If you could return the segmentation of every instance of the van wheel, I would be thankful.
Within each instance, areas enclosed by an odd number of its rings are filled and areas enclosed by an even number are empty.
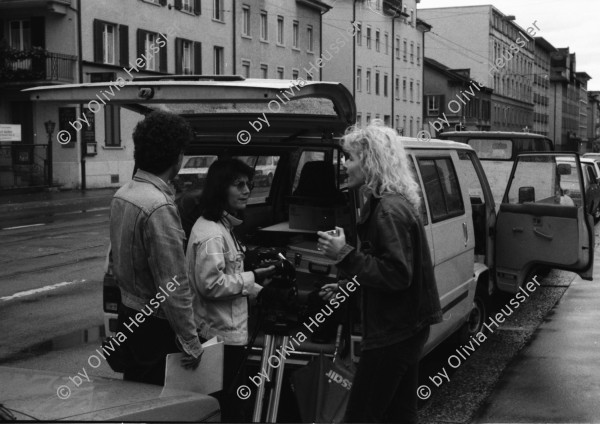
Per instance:
[[[469,315],[467,322],[459,329],[458,336],[458,341],[460,345],[468,343],[469,339],[480,332],[484,332],[485,328],[484,325],[489,317],[489,296],[486,292],[483,286],[479,285],[476,292],[473,302],[473,307]]]

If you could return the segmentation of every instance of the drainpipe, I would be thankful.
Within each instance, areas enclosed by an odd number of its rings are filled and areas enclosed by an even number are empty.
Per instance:
[[[354,31],[353,41],[352,58],[352,92],[353,98],[356,104],[356,31]],[[353,8],[352,25],[354,26],[356,22],[356,4],[357,0],[353,0]],[[362,22],[361,25],[361,34],[363,29],[362,27]]]
[[[237,68],[236,47],[236,24],[237,24],[236,20],[236,15],[237,9],[236,0],[232,0],[232,6],[233,12],[232,16],[233,18],[233,23],[232,27],[233,31],[232,33],[233,43],[232,42],[233,48],[233,75],[237,75]]]
[[[78,49],[78,83],[83,83],[82,54],[82,15],[81,11],[83,0],[79,0],[78,3],[77,13]],[[86,171],[85,148],[81,134],[77,133],[81,139],[80,147],[81,153],[81,190],[86,190]],[[83,113],[84,104],[79,104],[80,112]]]

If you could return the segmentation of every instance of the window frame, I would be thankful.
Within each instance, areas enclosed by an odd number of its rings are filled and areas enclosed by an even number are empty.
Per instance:
[[[423,182],[423,186],[427,203],[430,219],[432,224],[438,223],[444,221],[464,215],[466,211],[460,180],[451,155],[446,155],[424,156],[419,155],[416,158],[420,176]],[[434,168],[436,172],[438,185],[442,196],[443,204],[445,211],[444,215],[437,215],[434,217],[432,206],[433,205],[439,206],[438,203],[433,202],[430,193],[427,189],[427,185],[424,180],[424,175],[422,165],[424,161],[430,161],[434,163]],[[454,175],[456,184],[457,193],[457,197],[460,202],[460,208],[455,211],[449,212],[448,207],[449,202],[446,196],[446,191],[444,181],[442,177],[439,173],[439,169],[441,169],[437,164],[438,161],[445,161],[449,162],[449,171]]]

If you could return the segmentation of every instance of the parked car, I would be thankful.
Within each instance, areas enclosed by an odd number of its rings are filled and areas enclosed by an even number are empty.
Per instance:
[[[486,131],[448,131],[440,134],[439,139],[456,141],[470,145],[475,151],[483,166],[492,190],[497,207],[501,202],[513,164],[519,154],[536,151],[554,151],[554,144],[550,138],[537,134],[520,132]]]
[[[206,156],[184,156],[181,168],[178,174],[174,179],[173,182],[178,192],[188,189],[199,188],[203,187],[203,186],[209,166],[217,159],[217,156],[211,155]]]
[[[597,223],[600,219],[600,186],[598,166],[595,160],[590,158],[582,157],[580,160],[581,168],[584,184],[586,211],[591,214]],[[572,198],[575,203],[579,205],[582,201],[582,196],[578,182],[579,178],[575,166],[575,162],[573,158],[563,157],[557,157],[558,164],[562,163],[570,165],[561,174],[560,186],[564,194]]]
[[[318,285],[339,277],[334,263],[318,252],[316,231],[344,227],[349,244],[358,244],[355,227],[362,198],[356,190],[347,190],[339,140],[345,129],[355,121],[356,109],[351,93],[340,83],[307,82],[299,88],[290,81],[211,77],[209,82],[197,77],[190,80],[162,81],[158,78],[128,83],[111,100],[123,107],[122,120],[141,120],[140,111],[162,110],[187,111],[182,115],[193,126],[196,136],[186,151],[187,156],[250,157],[275,157],[272,183],[266,192],[254,190],[245,213],[244,224],[235,228],[249,247],[274,247],[285,251],[288,258],[296,265],[298,290],[304,300]],[[404,144],[422,193],[423,203],[421,214],[432,255],[444,321],[433,326],[423,354],[458,332],[464,342],[484,329],[491,295],[498,291],[517,293],[538,263],[577,272],[584,278],[591,279],[594,241],[593,223],[581,205],[566,206],[546,203],[553,196],[557,170],[556,153],[510,155],[512,172],[498,208],[476,150],[467,143],[435,140],[423,143],[414,138],[398,137],[398,142]],[[31,89],[32,97],[40,101],[83,102],[107,83]],[[306,340],[289,356],[299,363],[327,348]],[[116,314],[106,304],[118,305],[119,294],[116,286],[107,285],[103,294],[108,322],[116,322]],[[292,97],[283,111],[263,116],[269,105],[285,90]],[[352,314],[352,351],[357,357],[360,338],[360,314]],[[246,130],[252,137],[246,144],[237,143],[236,133]],[[259,117],[268,118],[269,124],[258,131],[251,125]],[[201,105],[219,103],[218,113]],[[535,194],[526,202],[521,202],[521,193]],[[261,344],[254,347],[260,353]]]

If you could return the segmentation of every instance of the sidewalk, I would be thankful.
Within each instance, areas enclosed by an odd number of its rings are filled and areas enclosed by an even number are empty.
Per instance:
[[[577,423],[600,423],[600,262],[598,258],[599,248],[595,250],[594,281],[586,281],[577,276],[558,303],[533,335],[531,341],[504,371],[497,386],[474,420],[475,423],[546,423],[550,422]]]

